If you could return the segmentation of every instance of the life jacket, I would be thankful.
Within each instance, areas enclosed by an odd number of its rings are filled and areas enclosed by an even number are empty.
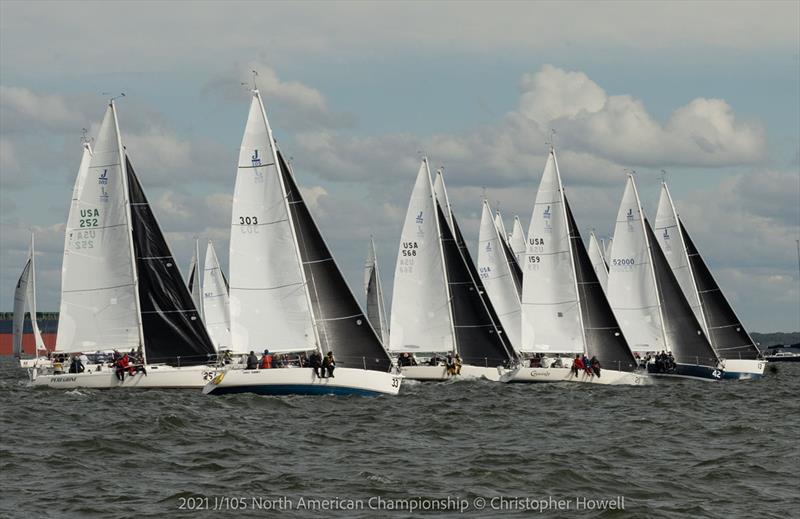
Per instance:
[[[272,365],[273,356],[270,354],[267,355],[263,356],[261,360],[261,369],[271,369]]]

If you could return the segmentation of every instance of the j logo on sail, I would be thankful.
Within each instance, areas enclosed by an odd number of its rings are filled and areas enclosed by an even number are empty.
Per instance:
[[[634,219],[632,207],[631,209],[630,207],[626,215],[627,224],[627,228],[628,232],[634,232],[634,228],[633,223]]]
[[[551,207],[549,204],[545,209],[543,213],[544,224],[544,228],[545,232],[550,232],[552,229],[551,222],[551,218],[552,214],[551,211]]]
[[[98,185],[107,185],[108,181],[107,174],[107,169],[104,169],[102,174],[98,177]]]
[[[423,216],[423,211],[420,211],[416,218],[416,223],[419,224],[423,224],[424,221]]]
[[[486,245],[486,249],[485,247],[486,252],[492,252],[492,247],[491,242],[488,242]]]
[[[255,167],[261,166],[261,159],[258,154],[258,150],[256,149],[255,149],[253,154],[251,157],[252,166]]]

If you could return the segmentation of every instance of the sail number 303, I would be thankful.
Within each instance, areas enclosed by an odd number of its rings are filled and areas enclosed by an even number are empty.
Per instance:
[[[240,216],[239,219],[239,224],[242,225],[256,225],[258,224],[258,220],[256,216]]]

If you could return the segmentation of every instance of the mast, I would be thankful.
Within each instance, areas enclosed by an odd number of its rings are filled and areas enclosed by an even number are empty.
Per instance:
[[[125,157],[125,150],[123,147],[119,128],[114,99],[111,99],[110,104],[113,116],[117,140],[117,144],[119,156],[126,215],[126,223],[128,239],[130,249],[131,267],[132,276],[136,309],[136,318],[139,334],[139,342],[142,352],[142,364],[147,364],[145,343],[139,291],[138,272],[133,237],[133,231],[129,187],[129,181],[127,167],[127,161]]]
[[[201,279],[201,272],[204,271],[200,268],[201,264],[201,261],[199,253],[199,238],[195,237],[195,256],[196,260],[195,269],[195,281],[197,286],[198,294],[197,300],[196,302],[198,313],[201,319],[205,324],[205,317],[203,295],[203,287]]]
[[[435,219],[438,239],[438,247],[441,257],[442,271],[445,285],[447,288],[448,297],[447,301],[453,349],[453,355],[458,354],[457,335],[455,331],[455,325],[453,307],[453,296],[449,281],[449,277],[447,271],[447,265],[442,244],[443,236],[439,222],[438,213],[441,209],[438,201],[436,192],[433,185],[431,185],[431,193],[435,215]],[[430,183],[430,171],[427,157],[423,157],[423,161],[425,165],[429,181]],[[448,214],[446,217],[446,222],[450,222],[450,218]],[[449,201],[447,204],[449,213]],[[446,198],[446,191],[444,194]]]
[[[662,301],[663,297],[656,278],[655,270],[655,266],[652,249],[652,244],[649,238],[646,226],[648,225],[645,221],[643,211],[633,175],[633,173],[628,173],[628,177],[632,185],[640,217],[641,224],[651,266],[652,281],[656,290],[662,337],[664,344],[668,351],[673,350],[667,339],[664,316],[663,303]]]
[[[35,340],[35,358],[38,359],[39,355],[39,339],[41,338],[36,315],[36,288],[35,281],[36,277],[35,272],[35,257],[34,234],[35,233],[31,232],[30,253],[31,262],[30,283],[30,293],[31,299],[29,303],[29,308],[31,316],[32,331],[34,332]]]
[[[273,158],[278,173],[278,177],[282,191],[282,196],[287,214],[288,219],[298,263],[300,264],[300,271],[307,303],[312,321],[312,328],[314,332],[317,349],[320,354],[324,354],[322,347],[317,321],[314,311],[309,292],[309,287],[305,272],[305,268],[302,264],[302,255],[299,247],[299,243],[291,210],[289,206],[287,190],[283,178],[277,154],[276,145],[271,128],[260,93],[257,88],[253,88],[253,94],[257,97],[262,114],[266,127]]]
[[[588,353],[588,343],[586,335],[586,331],[581,304],[581,294],[578,288],[572,239],[565,200],[564,189],[562,183],[555,153],[554,147],[550,145],[550,152],[553,156],[556,175],[564,220],[566,225],[570,258],[570,263],[573,276],[573,283],[575,291],[579,318],[581,325],[581,330],[584,348],[584,353]]]

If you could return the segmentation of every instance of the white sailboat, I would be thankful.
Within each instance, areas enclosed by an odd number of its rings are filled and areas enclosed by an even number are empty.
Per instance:
[[[202,300],[205,324],[212,342],[218,352],[231,350],[231,332],[229,286],[221,267],[211,240],[207,244],[203,271]]]
[[[364,287],[367,304],[367,315],[370,322],[384,345],[388,345],[389,337],[389,332],[384,300],[383,292],[374,241],[371,236],[367,259],[365,264],[364,281]]]
[[[39,356],[47,351],[38,325],[36,310],[35,267],[35,255],[34,236],[32,232],[29,255],[15,289],[14,308],[12,330],[12,350],[14,357],[19,358],[21,367],[31,369],[32,373],[39,368],[50,365],[46,357]],[[30,316],[31,326],[34,337],[34,355],[32,359],[23,357],[24,317],[27,309]]]
[[[514,354],[481,283],[475,267],[472,263],[458,225],[449,206],[446,190],[440,172],[434,189],[427,160],[423,158],[411,196],[401,237],[395,274],[391,320],[390,352],[400,355],[401,371],[406,377],[419,380],[444,380],[452,376],[441,361],[445,355],[460,356],[462,363],[458,376],[469,378],[481,377],[496,380]]]
[[[687,233],[678,215],[666,183],[663,181],[655,224],[655,233],[661,248],[687,300],[716,353],[720,356],[724,369],[723,378],[742,379],[762,378],[766,367],[766,361],[762,358],[758,349],[731,307]]]
[[[126,387],[200,387],[214,375],[214,349],[131,165],[125,154],[118,127],[114,101],[108,107],[93,149],[85,145],[66,228],[60,312],[55,354],[68,355],[89,352],[99,352],[82,373],[61,374],[42,371],[32,374],[32,385],[66,389],[80,387],[103,388]],[[98,357],[113,350],[125,351],[140,350],[144,369],[121,379]]]
[[[636,362],[621,331],[592,265],[564,193],[554,149],[551,147],[539,186],[531,219],[523,280],[522,313],[522,338],[524,346],[538,355],[529,366],[521,366],[501,379],[506,382],[548,382],[571,381],[601,384],[621,384],[640,385],[648,382],[650,378],[637,370]],[[587,356],[597,360],[602,369],[598,372],[589,368],[572,370],[574,356]]]
[[[511,234],[509,238],[509,243],[516,257],[517,261],[521,268],[523,267],[527,248],[527,239],[521,223],[519,217],[515,215]]]
[[[614,235],[613,257],[609,261],[608,297],[633,350],[640,356],[671,352],[674,356],[674,365],[666,372],[651,359],[647,367],[653,374],[712,380],[721,378],[722,372],[719,360],[695,316],[661,250],[655,243],[655,237],[644,215],[633,176],[629,175],[618,214]]]
[[[597,239],[593,231],[591,231],[588,249],[589,257],[599,281],[604,291],[607,289],[608,275],[608,265],[601,244]]]
[[[478,269],[479,275],[511,344],[517,352],[521,351],[521,310],[520,303],[521,281],[521,273],[512,252],[507,245],[503,232],[492,217],[492,213],[487,200],[483,200],[483,204],[479,236],[478,261]]]
[[[402,377],[390,373],[391,361],[374,330],[360,308],[329,251],[304,201],[291,172],[276,146],[259,91],[254,89],[240,152],[233,203],[230,248],[230,274],[231,350],[237,354],[265,350],[284,358],[269,369],[244,369],[232,364],[204,388],[204,393],[217,394],[239,393],[278,394],[348,394],[373,395],[398,393]],[[309,361],[315,353],[324,356],[329,352],[334,356],[337,366],[333,377],[320,376],[302,360],[308,355]],[[291,359],[300,359],[299,367]]]

